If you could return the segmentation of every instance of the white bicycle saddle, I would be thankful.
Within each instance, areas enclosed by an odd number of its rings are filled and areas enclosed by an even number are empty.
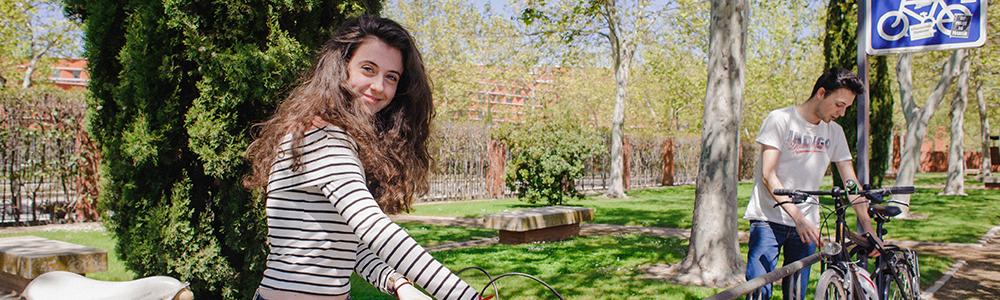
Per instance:
[[[113,299],[158,300],[189,300],[193,298],[193,294],[187,289],[188,284],[168,276],[153,276],[130,281],[118,282],[95,280],[74,273],[61,271],[52,271],[39,276],[28,284],[21,295],[29,300],[70,299],[108,300]]]

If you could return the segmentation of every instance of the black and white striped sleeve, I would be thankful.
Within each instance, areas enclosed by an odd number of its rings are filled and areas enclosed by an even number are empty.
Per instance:
[[[389,288],[392,283],[387,281],[389,277],[395,270],[373,253],[365,243],[359,243],[356,255],[357,259],[354,269],[357,274],[373,286],[385,293],[389,293]]]
[[[380,208],[368,190],[364,178],[364,173],[357,158],[333,155],[304,164],[302,173],[308,173],[314,178],[322,178],[315,183],[320,187],[363,244],[368,245],[373,254],[414,283],[422,287],[437,299],[479,299],[476,291],[434,258],[399,226],[391,221]],[[327,142],[328,148],[354,148],[342,132],[333,132],[328,134]]]

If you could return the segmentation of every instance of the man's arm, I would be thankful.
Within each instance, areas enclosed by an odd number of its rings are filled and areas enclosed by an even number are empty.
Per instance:
[[[869,205],[867,200],[861,196],[853,196],[848,200],[850,200],[855,211],[859,224],[860,222],[864,232],[870,233],[874,236],[877,237],[871,224],[871,219],[868,214]],[[861,187],[850,159],[845,161],[840,161],[835,163],[846,188],[848,180],[853,180],[854,182],[859,184],[859,189],[864,188]]]
[[[768,192],[777,203],[783,203],[779,206],[796,222],[796,229],[799,234],[801,240],[805,243],[810,244],[821,245],[819,228],[806,219],[799,208],[790,201],[789,197],[774,195],[774,190],[784,188],[776,173],[780,156],[780,150],[772,146],[761,144],[762,150],[761,160],[762,166],[762,181]]]

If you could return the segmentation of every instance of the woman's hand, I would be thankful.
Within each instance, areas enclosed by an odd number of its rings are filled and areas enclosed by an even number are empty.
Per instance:
[[[402,285],[397,288],[396,293],[398,299],[405,300],[432,300],[434,299],[423,293],[418,289],[411,284],[407,283]]]

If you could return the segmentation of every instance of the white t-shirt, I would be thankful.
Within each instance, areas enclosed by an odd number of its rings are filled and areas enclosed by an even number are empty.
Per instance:
[[[756,140],[760,144],[774,147],[781,151],[776,171],[777,176],[785,189],[814,190],[819,189],[823,177],[830,163],[851,160],[851,156],[842,127],[834,122],[808,123],[793,106],[771,111],[764,121]],[[762,177],[762,163],[758,163],[755,169],[755,184],[743,219],[767,221],[795,227],[795,221],[780,207],[773,207],[777,202],[773,199],[763,183]],[[814,224],[819,225],[819,205],[802,203],[797,205],[805,218]],[[815,199],[806,202],[815,203]]]

